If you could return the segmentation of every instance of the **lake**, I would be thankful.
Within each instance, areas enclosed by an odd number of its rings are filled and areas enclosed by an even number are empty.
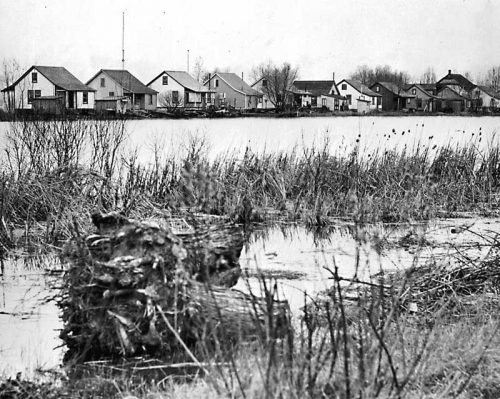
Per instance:
[[[205,137],[208,144],[207,151],[212,158],[227,151],[241,153],[247,146],[255,152],[284,150],[289,151],[295,146],[309,146],[322,143],[328,137],[332,152],[343,153],[351,150],[355,145],[359,145],[362,153],[369,153],[377,149],[392,148],[399,149],[421,143],[431,146],[453,145],[474,142],[479,148],[484,148],[493,140],[497,140],[496,133],[500,131],[500,117],[487,116],[477,117],[447,116],[361,116],[338,117],[332,116],[324,117],[278,118],[238,118],[167,120],[163,119],[127,121],[127,130],[130,136],[126,146],[128,150],[137,149],[140,159],[146,162],[150,160],[154,143],[159,144],[168,155],[178,154],[180,149],[187,141],[189,136]],[[5,132],[9,126],[9,122],[0,122],[0,138],[4,137]],[[0,139],[0,144],[4,144],[5,140]]]

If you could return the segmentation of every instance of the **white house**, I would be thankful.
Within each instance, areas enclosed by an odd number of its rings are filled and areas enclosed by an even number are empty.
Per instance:
[[[85,85],[67,70],[63,67],[43,66],[32,66],[16,81],[11,85],[2,91],[7,98],[5,102],[15,109],[31,109],[36,108],[36,104],[41,105],[57,102],[58,106],[67,109],[94,109],[95,89]]]
[[[264,77],[262,77],[259,79],[251,85],[251,87],[259,92],[263,94],[262,100],[263,101],[259,102],[257,108],[260,109],[274,109],[277,107],[276,106],[273,102],[268,95],[269,91],[267,89],[268,80]]]
[[[96,90],[96,100],[115,100],[125,97],[130,105],[126,108],[132,109],[151,110],[155,110],[157,106],[157,92],[151,88],[147,87],[127,70],[122,70],[100,69],[86,84]]]
[[[354,110],[361,113],[382,109],[382,96],[379,94],[374,92],[359,81],[345,79],[337,84],[338,89],[341,96],[346,97],[348,110]]]
[[[496,92],[495,88],[486,86],[478,86],[473,89],[472,98],[476,101],[478,108],[494,110],[500,108],[500,93]]]
[[[175,107],[198,108],[204,108],[209,105],[213,104],[215,91],[209,89],[201,84],[189,74],[184,71],[163,71],[153,79],[147,86],[153,89],[159,93],[157,97],[157,107]]]

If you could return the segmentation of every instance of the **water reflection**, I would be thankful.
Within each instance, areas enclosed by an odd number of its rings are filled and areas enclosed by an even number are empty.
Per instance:
[[[451,263],[459,259],[475,262],[484,257],[489,249],[488,238],[500,233],[500,219],[455,219],[434,221],[428,224],[377,224],[360,227],[340,220],[322,231],[308,229],[302,225],[280,224],[257,228],[247,234],[248,239],[240,258],[244,278],[240,279],[235,288],[244,291],[252,290],[255,294],[259,293],[259,275],[277,282],[280,297],[288,300],[293,311],[297,311],[304,303],[305,295],[314,296],[331,285],[331,274],[328,270],[337,266],[341,277],[348,278],[370,279],[370,275],[380,271],[399,270],[434,259]],[[26,377],[33,376],[36,368],[50,368],[60,366],[64,350],[58,337],[61,323],[55,303],[45,301],[54,291],[60,276],[61,265],[55,256],[6,258],[1,262],[0,287],[0,376],[15,376],[20,370]]]
[[[37,368],[51,368],[59,366],[62,356],[62,348],[57,349],[62,343],[57,336],[60,325],[57,306],[52,302],[47,302],[47,297],[50,293],[49,287],[53,282],[54,278],[48,270],[59,267],[56,259],[50,256],[42,257],[29,257],[12,258],[2,260],[2,272],[0,276],[0,375],[14,377],[18,372],[22,372],[24,377],[30,377],[34,375]]]

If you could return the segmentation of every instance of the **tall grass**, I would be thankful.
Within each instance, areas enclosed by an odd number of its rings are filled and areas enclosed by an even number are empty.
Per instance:
[[[8,132],[0,184],[3,188],[0,200],[1,228],[3,236],[8,236],[9,225],[43,223],[60,219],[65,213],[64,222],[56,231],[68,231],[64,224],[76,216],[86,216],[94,210],[120,209],[128,215],[142,216],[157,208],[172,213],[186,210],[228,216],[239,222],[248,223],[278,218],[302,221],[313,226],[324,226],[333,217],[355,218],[359,222],[382,221],[392,222],[429,219],[438,216],[450,216],[468,211],[483,213],[492,212],[498,204],[500,172],[500,146],[496,141],[482,151],[473,143],[433,148],[423,142],[401,150],[378,150],[368,154],[357,146],[347,152],[333,151],[327,141],[310,147],[296,147],[289,151],[253,153],[249,148],[242,154],[228,152],[213,159],[208,154],[208,140],[199,136],[189,136],[181,147],[169,151],[157,143],[153,146],[152,161],[147,164],[139,159],[136,152],[125,153],[127,135],[123,121],[78,120],[74,121],[23,121],[13,123]]]

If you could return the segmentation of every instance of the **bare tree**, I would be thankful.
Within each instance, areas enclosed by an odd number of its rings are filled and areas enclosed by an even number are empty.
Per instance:
[[[179,92],[173,91],[167,91],[159,94],[158,97],[160,107],[165,107],[169,111],[173,111],[183,106],[183,100],[179,94]]]
[[[493,87],[497,92],[500,88],[500,66],[492,66],[487,72],[485,78],[484,78],[482,83],[486,86]]]
[[[204,62],[202,57],[198,56],[195,61],[195,62],[193,70],[194,77],[198,82],[203,83],[203,79],[205,76],[206,72],[204,68]]]
[[[410,82],[410,77],[408,73],[403,71],[394,70],[388,65],[381,65],[371,68],[366,65],[362,65],[357,67],[356,71],[350,75],[350,78],[359,81],[368,86],[369,86],[376,82],[388,82],[395,83],[400,88],[406,84]]]
[[[274,65],[271,61],[266,64],[261,64],[251,72],[255,79],[262,79],[261,90],[275,106],[277,110],[282,110],[290,103],[289,98],[292,95],[290,91],[294,82],[298,77],[298,67],[292,67],[290,63],[286,62],[280,66]]]
[[[13,59],[4,59],[2,62],[2,67],[0,79],[0,85],[2,89],[10,86],[20,77],[21,73],[21,67],[19,63],[16,59],[12,58]],[[8,93],[4,93],[4,100],[7,111],[12,112],[15,108],[14,97]],[[23,96],[21,94],[20,99],[22,100]]]
[[[433,67],[431,66],[429,66],[420,77],[420,83],[427,84],[431,84],[436,83],[436,74]]]

